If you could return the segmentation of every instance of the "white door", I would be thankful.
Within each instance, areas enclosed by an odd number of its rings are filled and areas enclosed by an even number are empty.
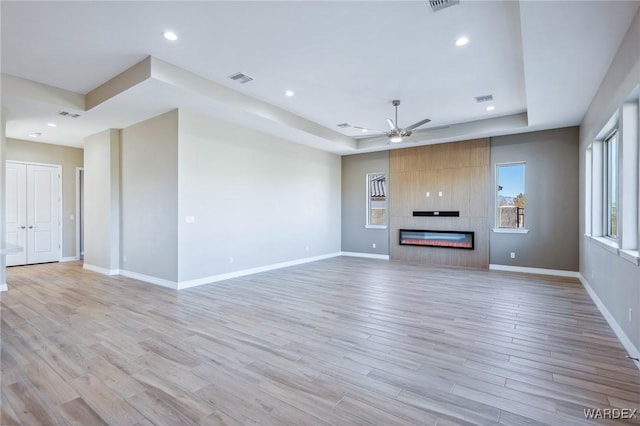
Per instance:
[[[26,243],[27,235],[26,192],[26,166],[23,164],[19,164],[7,162],[6,167],[6,243],[24,247],[20,253],[6,256],[6,262],[7,266],[22,265],[27,263]]]
[[[18,245],[24,248],[23,252],[17,255],[7,257],[7,266],[58,261],[60,254],[60,225],[59,214],[60,198],[59,194],[60,182],[60,168],[55,166],[15,163],[7,162],[7,242]],[[13,231],[17,236],[10,235]],[[15,173],[15,178],[9,177]],[[16,213],[10,215],[9,211]],[[15,182],[13,187],[8,187]],[[15,195],[10,195],[13,190]]]

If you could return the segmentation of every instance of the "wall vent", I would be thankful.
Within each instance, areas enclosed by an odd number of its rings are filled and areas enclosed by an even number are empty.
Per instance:
[[[344,128],[351,127],[350,124],[346,123],[340,123],[342,124],[338,124],[337,127]]]
[[[236,72],[238,73],[233,74],[227,77],[242,84],[245,84],[249,82],[254,80],[253,78],[247,75],[240,72]]]
[[[429,3],[433,11],[436,12],[445,8],[459,4],[459,0],[429,0]]]
[[[476,101],[477,102],[479,103],[491,101],[493,100],[493,95],[491,94],[487,94],[489,95],[484,95],[475,97]]]
[[[75,113],[71,113],[67,111],[61,111],[59,114],[59,115],[68,117],[72,118],[76,118],[80,117],[80,114]]]

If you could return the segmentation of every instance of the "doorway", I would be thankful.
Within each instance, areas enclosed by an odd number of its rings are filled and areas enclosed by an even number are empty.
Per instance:
[[[6,242],[24,248],[20,253],[6,256],[7,266],[11,266],[59,261],[61,250],[61,223],[60,219],[61,203],[61,166],[54,165],[6,161]]]

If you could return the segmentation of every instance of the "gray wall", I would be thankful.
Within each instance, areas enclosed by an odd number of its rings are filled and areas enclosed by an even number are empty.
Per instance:
[[[179,281],[185,281],[252,268],[340,252],[341,169],[339,156],[314,149],[221,121],[180,110],[179,117],[179,202],[178,219],[179,249]],[[194,216],[195,223],[185,223],[186,216]]]
[[[85,175],[85,228],[85,252],[84,261],[85,267],[99,268],[108,272],[115,272],[119,269],[120,217],[119,209],[120,201],[120,151],[119,130],[110,129],[89,137],[85,138],[84,159]]]
[[[62,257],[76,257],[76,222],[75,218],[76,210],[76,168],[83,167],[83,149],[35,142],[23,140],[7,139],[6,144],[6,160],[62,165]]]
[[[491,138],[491,169],[492,183],[490,187],[490,226],[495,227],[495,169],[497,163],[513,162],[526,161],[525,174],[525,227],[529,230],[529,234],[511,234],[490,232],[490,264],[573,271],[578,271],[578,241],[579,237],[578,212],[578,127],[565,128]],[[509,258],[511,251],[516,253],[516,259]]]
[[[121,174],[122,178],[121,243],[121,269],[174,282],[178,279],[177,255],[178,249],[177,226],[178,196],[178,111],[175,110],[121,130]]]
[[[634,88],[640,83],[640,56],[637,51],[640,44],[640,11],[638,11],[625,38],[622,43],[597,93],[588,109],[580,128],[580,246],[580,272],[624,333],[635,347],[637,353],[640,349],[640,284],[640,268],[584,237],[585,186],[585,155],[588,145],[593,142],[596,136]],[[628,309],[633,309],[631,322],[628,318]]]
[[[366,174],[379,172],[388,173],[387,188],[390,189],[389,172],[389,151],[342,156],[342,230],[341,243],[342,251],[385,255],[389,255],[389,230],[388,226],[389,210],[387,212],[387,229],[371,229],[365,228],[366,220],[366,207],[367,197]],[[376,249],[372,248],[372,244],[376,244]]]

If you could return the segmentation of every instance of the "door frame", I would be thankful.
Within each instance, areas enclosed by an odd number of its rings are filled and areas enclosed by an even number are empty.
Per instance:
[[[83,183],[84,185],[84,167],[76,167],[76,179],[75,186],[76,192],[75,205],[76,239],[75,243],[76,247],[76,253],[75,260],[81,260],[80,241],[81,214],[81,199],[84,200],[84,196],[81,197],[81,192],[80,177],[82,172]]]
[[[63,202],[62,198],[63,194],[62,187],[63,187],[62,174],[62,165],[60,164],[43,163],[30,161],[10,160],[6,160],[6,163],[43,166],[49,167],[56,168],[58,173],[58,220],[59,244],[57,256],[58,258],[56,261],[60,262],[62,259],[63,229],[62,222],[63,220],[63,216],[62,206]],[[24,250],[27,250],[27,247],[24,247]]]

